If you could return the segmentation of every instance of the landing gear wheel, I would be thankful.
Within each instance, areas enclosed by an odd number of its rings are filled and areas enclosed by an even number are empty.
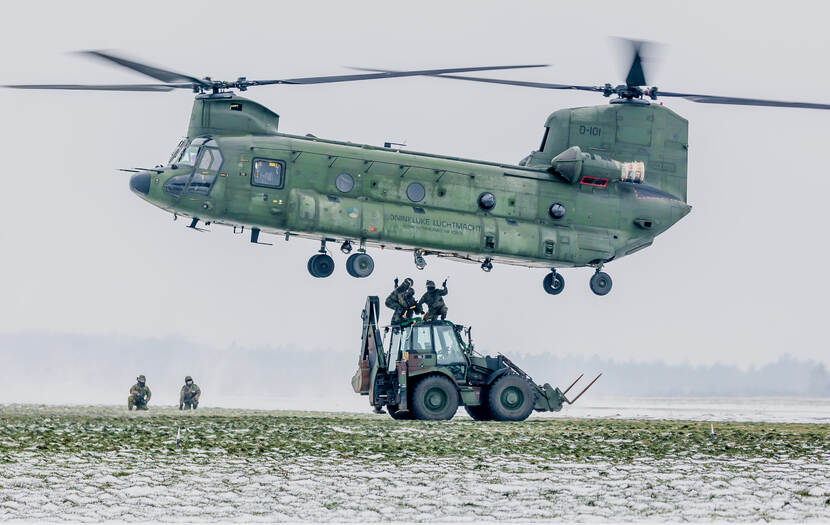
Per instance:
[[[603,296],[609,293],[612,287],[612,279],[607,273],[598,271],[590,278],[590,288],[596,295]]]
[[[411,411],[399,411],[397,405],[390,405],[386,407],[390,417],[396,420],[412,420],[413,416]]]
[[[346,270],[352,277],[361,278],[368,277],[373,272],[374,264],[372,257],[365,253],[355,253],[348,257],[346,264]]]
[[[487,398],[484,399],[484,404],[477,406],[466,406],[464,407],[466,411],[470,417],[477,421],[489,421],[494,419],[491,413],[487,404]]]
[[[545,291],[549,294],[553,295],[557,295],[563,291],[565,285],[565,281],[563,276],[555,272],[551,272],[545,276],[543,283],[543,287]]]
[[[419,381],[413,392],[412,412],[417,420],[448,420],[452,418],[458,409],[458,393],[455,385],[447,378],[443,376],[433,375]]]
[[[493,265],[490,258],[487,258],[481,265],[481,269],[485,272],[489,272],[493,269]]]
[[[523,421],[529,416],[535,405],[535,392],[532,385],[523,377],[516,375],[505,375],[495,381],[489,389],[489,408],[495,420],[502,421]]]
[[[316,254],[310,258],[307,265],[308,270],[311,275],[316,278],[324,278],[329,276],[333,273],[334,267],[334,261],[328,254]]]

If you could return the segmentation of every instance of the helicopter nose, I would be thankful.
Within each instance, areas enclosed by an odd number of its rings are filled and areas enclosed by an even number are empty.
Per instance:
[[[135,174],[131,176],[129,185],[132,191],[138,193],[145,195],[149,194],[151,178],[150,174],[146,172],[141,172]]]

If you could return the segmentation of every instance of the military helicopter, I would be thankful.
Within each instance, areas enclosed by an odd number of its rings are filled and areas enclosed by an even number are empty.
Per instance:
[[[131,169],[130,189],[143,199],[179,217],[189,217],[189,228],[204,231],[200,224],[228,225],[236,233],[250,232],[250,242],[260,244],[261,233],[320,240],[320,250],[309,258],[306,268],[314,278],[330,277],[336,265],[326,245],[336,242],[346,258],[346,272],[357,279],[370,276],[375,266],[367,247],[411,251],[417,269],[424,269],[427,255],[477,263],[488,273],[496,263],[551,269],[541,282],[546,293],[558,295],[566,284],[559,267],[595,267],[589,286],[596,295],[606,295],[612,288],[612,278],[602,270],[606,263],[649,247],[657,237],[690,212],[687,195],[688,121],[665,106],[653,103],[659,97],[678,97],[700,103],[830,109],[830,105],[667,92],[648,86],[643,68],[642,43],[632,42],[633,57],[624,84],[596,86],[553,84],[463,76],[457,73],[541,66],[498,66],[410,71],[367,70],[361,74],[274,80],[215,80],[169,71],[106,52],[90,51],[85,53],[154,78],[160,83],[99,85],[11,85],[6,88],[137,91],[192,90],[195,94],[187,137],[181,141],[163,166]],[[548,89],[591,91],[612,98],[608,105],[557,110],[547,118],[540,146],[517,164],[498,163],[404,150],[387,143],[383,147],[279,133],[279,116],[261,104],[233,93],[257,86],[281,84],[314,84],[412,76],[416,75]]]

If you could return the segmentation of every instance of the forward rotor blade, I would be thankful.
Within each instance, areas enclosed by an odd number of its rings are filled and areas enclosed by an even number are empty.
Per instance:
[[[830,104],[824,104],[804,102],[780,101],[760,99],[706,95],[658,91],[656,96],[661,97],[674,97],[683,98],[697,103],[753,106],[799,108],[812,109],[830,110]]]
[[[311,77],[275,80],[256,80],[248,81],[249,85],[290,84],[315,84],[353,81],[414,76],[434,76],[446,73],[454,73],[495,70],[546,67],[548,64],[539,64],[535,65],[513,65],[458,68],[400,71],[395,71],[355,68],[355,69],[373,72],[362,74]]]
[[[8,85],[2,86],[7,88],[24,89],[42,89],[65,90],[82,90],[105,91],[130,91],[159,92],[170,91],[176,88],[190,88],[190,85],[145,84],[121,84],[99,85],[58,84],[27,84],[25,85]]]
[[[204,80],[187,75],[159,68],[121,57],[105,52],[96,50],[80,51],[81,54],[108,61],[138,72],[164,82],[175,82],[186,81],[194,83],[198,85],[209,86],[210,84]]]

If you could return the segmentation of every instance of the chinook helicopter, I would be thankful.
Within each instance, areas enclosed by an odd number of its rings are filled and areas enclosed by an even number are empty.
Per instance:
[[[687,195],[688,121],[656,101],[658,97],[678,97],[700,103],[830,109],[830,105],[667,92],[647,85],[643,66],[642,43],[633,42],[633,56],[624,84],[596,86],[565,85],[463,76],[457,73],[542,66],[538,65],[482,67],[409,71],[366,70],[361,74],[276,80],[247,80],[223,81],[177,73],[100,51],[85,53],[154,78],[161,83],[100,85],[13,85],[5,87],[28,89],[151,91],[192,90],[195,94],[187,135],[163,166],[131,169],[130,189],[144,200],[175,215],[189,218],[188,228],[204,231],[199,223],[227,225],[236,233],[250,232],[250,242],[260,244],[261,233],[320,240],[320,250],[309,258],[306,269],[315,278],[329,277],[336,267],[326,245],[336,242],[346,256],[346,272],[355,278],[369,277],[375,266],[367,247],[411,251],[418,270],[426,266],[426,255],[477,263],[488,273],[496,262],[549,269],[541,284],[548,294],[558,295],[566,284],[558,268],[587,266],[596,269],[588,284],[595,295],[606,295],[612,288],[612,278],[602,270],[606,263],[649,247],[657,237],[690,212]],[[413,76],[417,75],[546,89],[592,91],[612,98],[607,105],[557,110],[547,118],[540,146],[517,164],[506,164],[404,150],[388,143],[381,147],[279,133],[279,116],[261,104],[233,93],[257,86],[281,84],[312,84]]]

